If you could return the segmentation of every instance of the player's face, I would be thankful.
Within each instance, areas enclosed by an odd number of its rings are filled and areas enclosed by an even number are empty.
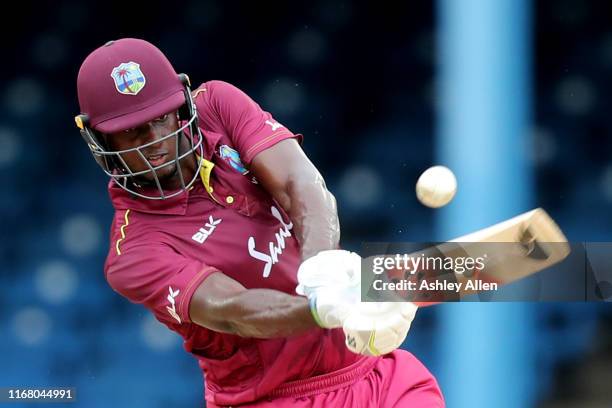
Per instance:
[[[180,134],[160,140],[165,136],[177,131],[178,127],[177,113],[173,112],[161,116],[140,126],[107,135],[107,141],[111,150],[120,151],[136,148],[148,144],[148,146],[138,149],[145,159],[136,150],[121,154],[122,158],[133,173],[148,170],[162,166],[154,171],[163,187],[168,188],[174,188],[180,185],[179,176],[175,160],[177,156],[176,140],[178,136],[180,154],[186,151],[188,142],[185,137]],[[136,177],[137,184],[155,186],[155,177],[151,171]],[[158,139],[160,143],[153,143]]]

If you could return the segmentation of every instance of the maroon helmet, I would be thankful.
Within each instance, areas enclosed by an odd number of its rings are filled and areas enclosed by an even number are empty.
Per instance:
[[[140,197],[152,199],[162,199],[175,196],[187,190],[197,180],[197,170],[190,181],[185,181],[178,161],[189,155],[195,155],[199,166],[203,153],[202,135],[197,123],[197,113],[191,96],[189,78],[184,74],[177,74],[165,55],[155,46],[143,40],[126,38],[109,42],[93,51],[84,61],[80,68],[77,81],[78,96],[81,114],[76,116],[75,120],[94,157],[103,169],[119,186]],[[181,126],[178,130],[161,138],[134,148],[120,151],[110,151],[104,140],[103,134],[114,133],[137,127],[168,113],[178,111]],[[144,158],[143,149],[172,137],[176,139],[177,153],[174,159],[155,167]],[[177,167],[181,182],[181,190],[168,192],[163,189],[155,171],[174,163]],[[149,169],[134,173],[120,155],[136,151],[148,165]],[[137,185],[132,177],[152,173],[159,194],[153,194]],[[187,137],[190,148],[185,152],[179,153],[179,137]]]

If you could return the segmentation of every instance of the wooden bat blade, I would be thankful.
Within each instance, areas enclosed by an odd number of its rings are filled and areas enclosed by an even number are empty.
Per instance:
[[[454,277],[457,282],[465,282],[476,278],[484,282],[491,282],[503,286],[536,273],[559,263],[569,255],[570,247],[564,234],[551,217],[542,208],[538,208],[494,225],[457,238],[434,247],[438,251],[446,258],[453,258],[470,256],[474,258],[486,255],[488,259],[484,268],[475,275],[454,273]],[[414,302],[420,306],[428,306],[441,302]],[[464,291],[460,295],[468,295],[477,291]]]

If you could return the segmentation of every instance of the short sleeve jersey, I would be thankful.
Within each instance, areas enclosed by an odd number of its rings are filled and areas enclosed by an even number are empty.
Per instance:
[[[234,405],[263,398],[281,384],[339,370],[363,358],[353,354],[344,346],[344,337],[341,330],[314,329],[304,334],[278,339],[254,339],[216,332],[193,323],[189,315],[189,304],[194,291],[212,272],[220,271],[248,288],[269,288],[295,295],[297,269],[300,262],[300,252],[290,218],[249,172],[250,163],[258,153],[287,138],[302,138],[287,129],[238,88],[221,81],[211,81],[201,85],[193,93],[205,146],[204,160],[199,177],[191,190],[175,197],[163,200],[149,200],[136,198],[114,184],[109,183],[109,191],[115,210],[111,231],[110,249],[105,265],[106,279],[113,289],[134,303],[142,304],[152,312],[158,320],[183,337],[185,349],[197,358],[206,380],[206,399],[220,405]]]

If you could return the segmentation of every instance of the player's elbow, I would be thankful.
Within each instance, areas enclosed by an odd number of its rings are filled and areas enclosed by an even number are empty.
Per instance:
[[[318,199],[331,203],[332,203],[335,208],[336,201],[334,196],[328,189],[322,176],[318,171],[314,170],[308,174],[304,173],[300,174],[296,174],[289,177],[286,186],[286,191],[289,196],[298,202],[310,201]]]

